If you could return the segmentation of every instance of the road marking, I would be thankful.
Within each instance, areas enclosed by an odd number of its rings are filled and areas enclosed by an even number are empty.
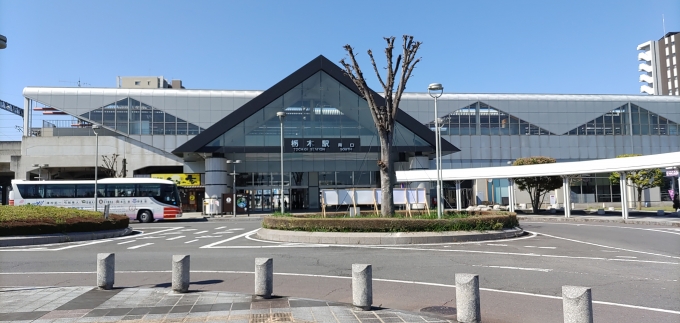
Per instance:
[[[488,246],[508,246],[505,244],[485,244]]]
[[[242,230],[246,230],[243,228],[234,228],[229,230],[239,231]]]
[[[145,236],[147,237],[142,237],[136,239],[152,239],[165,238],[162,236]]]
[[[539,247],[537,248],[548,249],[556,249],[556,247]]]
[[[610,302],[593,300],[592,303],[597,304],[621,307],[680,315],[680,311],[671,310]],[[545,298],[563,300],[560,296],[547,295],[523,292],[484,288],[479,288],[480,290],[492,292]],[[388,279],[382,279],[373,277],[373,281],[391,282],[396,283],[455,288],[455,285],[415,281],[411,281]],[[96,274],[96,271],[89,271],[85,272],[17,272],[9,273],[0,271],[0,275],[43,275],[66,274],[73,274],[77,275],[88,274]],[[353,278],[349,276],[315,275],[317,274],[281,273],[275,272],[274,275],[281,276],[296,276],[321,278],[344,279],[348,280]],[[191,270],[190,273],[230,274],[255,274],[251,271],[225,271]],[[161,273],[165,274],[173,272],[170,270],[165,270],[161,271],[116,271],[117,274],[137,274],[142,273],[157,274]]]
[[[601,250],[602,252],[617,253],[620,251],[606,250]]]
[[[517,267],[507,266],[503,266],[483,265],[472,265],[470,266],[479,267],[494,268],[507,269],[520,270],[531,271],[550,272],[554,269],[533,268]]]
[[[196,232],[193,234],[202,234],[208,232],[208,230],[203,231]]]
[[[621,258],[636,259],[637,259],[637,257],[631,256],[617,256],[615,257]]]
[[[530,248],[536,248],[536,246],[525,246],[523,247]]]
[[[197,239],[193,239],[195,240],[191,240],[184,243],[186,244],[191,243],[199,240]]]
[[[676,259],[680,259],[680,257],[661,254],[641,251],[634,250],[622,248],[608,246],[589,242],[566,238],[556,236],[537,232],[537,233],[541,235],[558,239],[580,243],[596,246],[611,249],[630,252],[657,256]]]
[[[225,242],[231,241],[242,237],[247,236],[256,232],[260,229],[259,228],[248,232],[238,235],[231,237],[227,239],[215,242],[211,244],[200,247],[201,248],[224,248],[224,246],[219,246],[215,247],[215,246]],[[234,229],[233,229],[231,230],[236,230]]]
[[[222,237],[221,235],[213,236],[207,235],[209,236],[201,236],[197,237],[198,239],[207,238],[218,238]]]
[[[118,245],[121,245],[131,243],[137,241],[135,240],[130,240],[126,241],[118,243]]]
[[[184,230],[179,230],[182,231],[195,231],[198,229],[182,229]]]
[[[556,222],[529,222],[531,221],[526,222],[522,221],[522,223],[539,224],[555,224],[560,225],[583,226],[593,226],[600,227],[615,228],[624,229],[641,230],[659,232],[680,235],[680,232],[671,232],[665,230],[678,230],[671,228],[665,228],[655,229],[647,228],[627,227],[612,225],[607,225],[585,224],[564,223]],[[670,221],[667,225],[672,225]],[[636,224],[634,223],[628,223],[631,224]],[[660,225],[665,225],[661,223]]]
[[[147,246],[155,244],[153,243],[145,243],[147,244],[136,245],[138,246],[129,247],[128,249],[136,249]]]
[[[215,230],[218,230],[226,228],[226,226],[223,226],[215,228]]]
[[[234,232],[228,231],[225,231],[221,232],[215,232],[212,234],[231,234]]]
[[[186,237],[184,236],[177,236],[175,237],[173,237],[165,240],[169,241],[174,240]]]

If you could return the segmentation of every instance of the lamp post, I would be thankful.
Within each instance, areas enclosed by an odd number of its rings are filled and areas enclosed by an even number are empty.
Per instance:
[[[94,187],[94,193],[95,207],[95,211],[98,211],[98,190],[97,186],[98,174],[98,135],[97,130],[100,129],[100,126],[95,124],[96,125],[92,125],[92,128],[96,138],[96,145],[95,162],[95,166]]]
[[[280,199],[281,213],[283,214],[285,213],[284,200],[284,170],[283,166],[284,148],[284,132],[283,123],[286,116],[286,112],[280,111],[282,112],[277,112],[277,117],[279,118],[281,127],[280,133],[281,147],[280,161],[281,171],[281,182]]]
[[[38,167],[39,169],[39,177],[38,175],[39,180],[44,180],[42,176],[42,171],[41,171],[43,167],[47,167],[50,165],[48,164],[33,164],[32,166],[34,167]]]
[[[230,175],[232,176],[233,181],[232,192],[233,190],[232,205],[233,207],[232,214],[235,218],[236,214],[236,185],[235,187],[236,172],[235,170],[236,164],[241,163],[241,160],[227,160],[226,163],[229,164],[233,164],[233,171]]]
[[[443,86],[439,83],[431,83],[428,87],[428,92],[431,97],[434,98],[435,129],[435,137],[436,145],[435,150],[437,181],[436,187],[437,193],[437,199],[436,203],[437,207],[437,217],[441,219],[443,206],[441,204],[442,187],[441,170],[441,155],[440,132],[440,125],[442,119],[438,117],[437,106],[437,99],[442,96],[443,92]]]

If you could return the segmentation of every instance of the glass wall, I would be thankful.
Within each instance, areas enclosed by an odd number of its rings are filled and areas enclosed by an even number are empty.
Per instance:
[[[603,115],[567,132],[566,135],[623,135],[632,133],[634,135],[678,135],[679,131],[678,124],[634,104],[625,104]]]
[[[133,135],[195,135],[204,130],[197,126],[182,119],[158,109],[132,98],[125,98],[81,115],[81,117],[91,121],[119,131],[125,133]]]
[[[443,122],[441,130],[443,135],[552,135],[552,133],[532,124],[499,110],[483,102],[475,102],[475,103],[455,111],[443,117]],[[433,121],[426,125],[432,130],[435,131],[435,124]]]

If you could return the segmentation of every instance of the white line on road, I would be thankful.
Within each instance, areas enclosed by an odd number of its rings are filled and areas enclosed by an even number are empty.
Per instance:
[[[608,250],[601,250],[602,252],[617,253],[620,251]]]
[[[523,247],[530,248],[536,248],[536,246],[525,246]]]
[[[661,254],[641,251],[634,250],[622,248],[608,246],[594,243],[588,242],[572,239],[560,237],[552,235],[536,232],[537,233],[543,236],[575,242],[585,244],[601,247],[611,249],[630,252],[657,256],[676,259],[680,259],[680,257]]]
[[[680,315],[679,311],[625,304],[593,300],[594,304],[608,305],[629,308]],[[550,295],[545,295],[532,293],[484,288],[480,288],[480,290],[492,292],[520,295],[561,300],[562,297]],[[373,281],[392,282],[394,283],[409,284],[455,288],[455,285],[414,281],[410,281],[389,279],[382,279],[373,277]],[[43,275],[66,274],[74,274],[78,275],[87,274],[96,274],[95,270],[87,272],[15,272],[9,273],[0,271],[0,275]],[[350,279],[353,277],[343,276],[320,275],[310,274],[288,273],[274,273],[274,275],[281,276],[296,276],[324,278],[343,279]],[[229,274],[254,274],[254,272],[244,271],[219,271],[197,270],[191,270],[191,273]],[[165,273],[171,273],[170,269],[162,271],[116,271],[117,274],[133,274],[148,273],[152,274]]]
[[[508,246],[505,244],[485,244],[488,246]]]
[[[173,237],[165,240],[169,241],[174,240],[186,237],[184,236],[177,236],[175,237]]]
[[[615,257],[621,258],[636,259],[637,259],[637,257],[631,256],[617,256]]]
[[[196,232],[193,234],[202,234],[208,232],[206,229],[205,231],[202,231]]]
[[[219,235],[213,236],[207,235],[209,236],[201,236],[197,237],[198,239],[207,238],[219,238],[223,236]]]
[[[229,230],[239,231],[242,230],[246,230],[243,228],[234,228]]]
[[[227,239],[215,242],[211,244],[200,247],[201,248],[225,248],[225,246],[219,246],[215,247],[215,246],[225,242],[231,241],[242,237],[247,236],[256,232],[260,229],[259,228],[248,232],[238,235],[231,237]],[[234,230],[236,229],[231,229]]]
[[[212,234],[231,234],[234,232],[228,231],[225,231],[221,232],[215,232]]]
[[[195,231],[198,229],[193,229],[189,228],[191,229],[184,229],[179,231]]]
[[[624,229],[641,230],[659,232],[680,235],[680,232],[675,232],[667,231],[665,230],[673,229],[667,228],[653,229],[649,228],[627,227],[611,225],[607,225],[585,224],[564,223],[548,222],[532,222],[528,221],[526,222],[522,221],[522,223],[537,224],[543,224],[541,225],[548,224],[564,225],[579,226],[589,226],[602,227],[613,228]]]
[[[215,230],[218,230],[226,228],[226,226],[223,226],[215,228]]]
[[[506,269],[520,270],[531,271],[550,272],[554,269],[533,268],[517,267],[507,266],[503,266],[483,265],[472,265],[470,266],[479,267],[493,268]]]
[[[539,247],[537,248],[548,249],[556,249],[556,247]]]
[[[130,240],[126,241],[118,243],[118,245],[121,245],[131,243],[137,241],[135,240]]]
[[[139,245],[127,248],[130,249],[136,249],[147,246],[152,245],[155,243],[148,243],[140,245]]]
[[[184,243],[186,244],[191,243],[199,240],[197,239],[193,239],[195,240],[191,240]]]

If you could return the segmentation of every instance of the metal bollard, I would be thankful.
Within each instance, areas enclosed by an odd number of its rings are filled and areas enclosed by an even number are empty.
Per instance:
[[[256,297],[260,298],[267,299],[271,298],[273,291],[273,258],[255,258],[255,293]]]
[[[373,301],[372,292],[372,266],[369,264],[352,264],[352,283],[353,305],[355,308],[363,310],[370,310]]]
[[[575,286],[562,286],[563,308],[564,323],[593,323],[592,301],[591,288]]]
[[[476,323],[481,322],[480,295],[479,292],[479,276],[474,274],[455,274],[456,294],[457,318],[458,322],[471,323]]]
[[[172,291],[179,293],[184,293],[188,291],[190,283],[190,255],[173,255],[172,260]]]
[[[115,269],[115,253],[97,253],[97,286],[101,289],[108,290],[113,288],[114,283]]]

